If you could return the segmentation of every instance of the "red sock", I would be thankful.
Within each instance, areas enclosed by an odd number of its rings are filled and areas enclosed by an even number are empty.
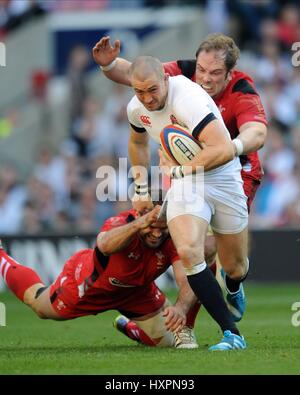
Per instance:
[[[201,306],[201,303],[198,301],[191,307],[187,314],[187,316],[186,325],[191,328],[194,328],[196,318]],[[212,263],[209,268],[214,273],[212,274],[216,275],[216,261]]]
[[[133,321],[129,321],[126,326],[126,333],[129,338],[136,341],[149,346],[156,346],[156,343]]]
[[[198,300],[190,309],[187,314],[186,319],[186,326],[191,327],[189,328],[194,328],[195,325],[195,321],[198,313],[201,306],[201,304]]]
[[[37,283],[43,283],[43,282],[33,269],[23,266],[19,264],[2,250],[0,250],[0,272],[9,289],[23,302],[24,293],[28,288]]]

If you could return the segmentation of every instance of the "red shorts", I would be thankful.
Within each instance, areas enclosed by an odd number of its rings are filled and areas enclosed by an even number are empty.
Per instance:
[[[246,172],[242,171],[241,174],[243,181],[243,186],[245,194],[247,197],[247,202],[248,212],[250,212],[250,208],[256,194],[256,192],[261,183],[260,181],[249,176]]]
[[[50,287],[50,299],[53,307],[58,314],[66,319],[70,319],[82,316],[93,315],[109,310],[117,310],[129,318],[138,317],[155,312],[161,308],[165,302],[165,296],[153,282],[142,287],[126,288],[114,288],[106,281],[106,277],[103,270],[100,265],[94,262],[94,249],[86,249],[80,251],[71,257],[65,264],[61,273]]]

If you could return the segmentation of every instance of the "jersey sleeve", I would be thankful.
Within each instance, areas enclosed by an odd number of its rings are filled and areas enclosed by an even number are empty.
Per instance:
[[[171,76],[183,75],[188,78],[194,81],[195,81],[196,60],[178,60],[176,61],[168,62],[163,64],[165,73],[167,73]]]
[[[123,212],[125,213],[120,213],[119,215],[112,217],[109,218],[105,221],[100,230],[100,232],[108,231],[112,229],[126,224],[130,222],[136,218],[134,217],[136,217],[134,212]]]
[[[240,128],[244,124],[248,122],[260,122],[267,125],[267,121],[264,109],[258,94],[242,94],[241,92],[235,100],[235,113],[237,121],[237,127]]]
[[[137,98],[135,97],[133,97],[131,101],[128,103],[127,108],[127,114],[128,120],[131,126],[135,131],[139,133],[143,133],[147,131],[146,130],[143,126],[139,118],[139,112],[136,103]]]
[[[194,138],[198,139],[198,137],[203,129],[213,120],[217,119],[209,102],[205,97],[194,93],[183,97],[177,100],[175,104],[175,111],[176,115],[178,115],[180,120],[184,123],[191,132]]]
[[[165,73],[167,73],[171,76],[175,76],[183,74],[179,66],[178,65],[177,61],[170,61],[172,62],[163,63],[163,65]]]

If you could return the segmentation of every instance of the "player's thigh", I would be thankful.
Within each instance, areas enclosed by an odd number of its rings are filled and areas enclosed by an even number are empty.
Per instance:
[[[32,301],[31,307],[39,317],[43,319],[63,320],[66,318],[64,318],[57,313],[52,306],[50,298],[50,287],[49,287],[43,291],[34,301]]]
[[[168,224],[168,226],[172,239],[176,246],[185,245],[190,245],[202,243],[204,245],[205,238],[208,225],[207,221],[199,217],[191,215],[181,215],[172,219]]]
[[[248,229],[246,226],[241,232],[233,234],[222,234],[215,232],[215,236],[217,245],[218,255],[223,267],[228,266],[235,264],[239,264],[243,265],[246,261],[248,253]]]
[[[175,343],[174,336],[172,332],[167,330],[165,326],[165,318],[163,315],[164,308],[171,304],[167,299],[162,309],[158,310],[158,312],[149,318],[145,318],[141,317],[137,319],[131,319],[152,339],[153,339],[158,347],[172,347]]]
[[[207,227],[210,222],[212,213],[211,208],[204,198],[204,193],[195,186],[194,177],[187,177],[186,179],[180,180],[173,180],[172,185],[168,193],[167,220],[171,236],[177,248],[181,246],[191,246],[198,245],[204,246],[204,241]]]
[[[204,219],[195,216],[189,215],[183,215],[174,218],[170,221],[168,225],[170,234],[178,253],[183,265],[187,267],[198,263],[204,261],[204,245],[206,232],[208,224]]]

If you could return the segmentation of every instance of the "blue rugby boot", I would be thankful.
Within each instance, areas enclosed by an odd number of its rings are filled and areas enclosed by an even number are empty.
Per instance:
[[[246,299],[244,291],[243,284],[241,283],[238,291],[234,293],[231,293],[228,289],[226,285],[226,274],[223,268],[221,270],[221,275],[224,281],[227,294],[226,297],[228,308],[230,311],[232,315],[235,322],[237,322],[241,320],[244,314],[246,307]]]
[[[229,330],[225,330],[227,331],[224,331],[224,336],[221,341],[221,342],[217,344],[210,347],[209,346],[209,351],[225,351],[242,349],[246,349],[247,347],[246,343],[243,336],[241,336],[234,334]]]

